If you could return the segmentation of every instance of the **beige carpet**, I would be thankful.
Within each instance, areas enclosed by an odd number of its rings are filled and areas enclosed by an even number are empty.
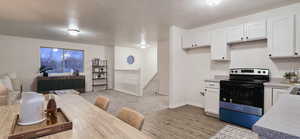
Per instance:
[[[107,111],[115,115],[122,107],[128,107],[133,109],[143,114],[151,113],[152,112],[157,111],[168,108],[168,96],[155,95],[152,91],[151,93],[151,91],[144,94],[144,96],[140,97],[135,96],[126,94],[124,93],[113,90],[106,90],[102,91],[94,92],[89,92],[81,94],[82,98],[83,97],[91,103],[95,102],[97,96],[105,96],[111,99],[110,105]]]

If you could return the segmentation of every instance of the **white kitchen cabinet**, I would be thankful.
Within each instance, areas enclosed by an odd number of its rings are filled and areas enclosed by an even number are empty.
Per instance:
[[[243,24],[241,25],[233,26],[228,28],[227,31],[227,43],[236,43],[243,42],[244,40],[244,26]]]
[[[226,40],[226,29],[218,29],[213,31],[212,30],[211,41],[211,59],[214,60],[218,61],[223,60],[229,60],[229,47]]]
[[[245,36],[246,41],[250,41],[266,39],[267,37],[267,25],[266,20],[261,20],[263,21],[252,22],[248,22],[250,23],[245,24],[245,34],[246,38]]]
[[[295,53],[296,57],[299,57],[300,55],[300,11],[296,16],[296,22],[295,26],[296,30],[295,28],[296,32],[296,37],[295,35],[296,41],[296,46]]]
[[[189,31],[188,31],[184,33],[183,34],[182,39],[183,41],[182,46],[183,44],[182,48],[185,49],[195,48],[204,47],[210,46],[211,40],[211,36],[210,32],[206,31],[199,31],[195,30],[191,30]]]
[[[287,91],[289,91],[289,87],[265,87],[264,92],[264,110],[265,114],[268,110],[270,110],[273,105],[276,104],[276,103],[282,94],[286,94],[290,93]]]
[[[295,15],[287,15],[289,16],[285,16],[270,18],[268,21],[268,52],[270,57],[292,57],[298,54],[295,51]]]
[[[194,46],[194,42],[195,44],[194,39],[195,34],[194,36],[193,32],[188,32],[190,31],[183,33],[182,40],[182,48],[184,49],[193,48]]]
[[[242,42],[259,40],[266,39],[267,37],[267,27],[266,20],[262,20],[260,21],[248,22],[248,23],[230,27],[227,30],[227,43],[231,44],[232,43],[237,43]]]
[[[281,95],[288,94],[289,94],[288,89],[277,89],[273,88],[272,91],[272,97],[273,95],[272,100],[272,105],[276,104],[279,99],[281,96]]]
[[[209,114],[219,115],[219,89],[209,88],[205,88],[205,112]]]

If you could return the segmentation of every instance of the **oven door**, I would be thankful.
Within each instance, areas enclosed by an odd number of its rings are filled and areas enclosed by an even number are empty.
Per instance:
[[[264,97],[264,87],[262,83],[255,82],[237,81],[221,81],[220,84],[220,105],[224,106],[225,107],[233,107],[238,109],[242,109],[248,111],[257,111],[258,108],[259,112],[253,112],[260,115],[263,113]],[[241,107],[243,108],[238,108],[237,107]]]

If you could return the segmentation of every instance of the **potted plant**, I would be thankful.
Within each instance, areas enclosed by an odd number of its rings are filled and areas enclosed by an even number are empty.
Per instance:
[[[43,73],[43,77],[48,77],[48,71],[50,70],[54,70],[52,68],[44,66],[45,65],[42,65],[39,70],[40,73]]]
[[[294,72],[287,72],[284,74],[284,78],[290,82],[288,83],[296,83],[298,80],[297,74]]]

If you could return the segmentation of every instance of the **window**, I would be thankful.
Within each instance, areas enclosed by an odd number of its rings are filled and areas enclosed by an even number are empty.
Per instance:
[[[53,70],[47,71],[50,73],[61,73],[70,72],[78,70],[79,72],[83,72],[84,58],[84,51],[80,50],[63,49],[57,48],[46,48],[42,47],[41,49],[40,47],[40,56],[41,66],[45,66],[52,69]]]

